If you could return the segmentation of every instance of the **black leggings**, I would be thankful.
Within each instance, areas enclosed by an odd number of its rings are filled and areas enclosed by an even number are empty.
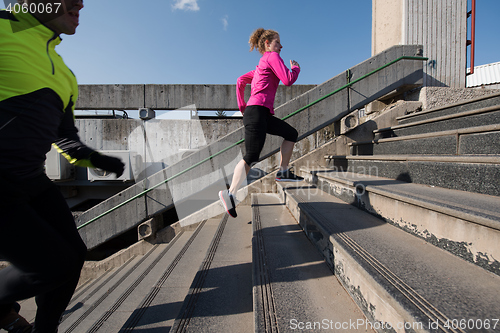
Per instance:
[[[0,257],[10,262],[10,266],[0,271],[0,316],[9,310],[14,302],[24,299],[35,297],[37,308],[34,332],[55,332],[60,318],[71,298],[77,285],[86,254],[86,248],[76,228],[72,214],[58,188],[43,174],[27,182],[13,182],[7,178],[1,179],[0,198]]]
[[[243,121],[245,128],[245,143],[246,153],[243,158],[249,166],[258,161],[261,152],[265,142],[266,134],[281,136],[285,140],[293,142],[296,142],[298,137],[298,132],[290,125],[284,121],[272,115],[269,109],[263,106],[259,106],[251,105],[252,106],[247,106],[244,112]]]

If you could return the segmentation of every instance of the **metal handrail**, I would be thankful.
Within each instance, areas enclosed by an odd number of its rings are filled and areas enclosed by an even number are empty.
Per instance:
[[[465,73],[468,75],[474,74],[475,56],[475,37],[476,15],[476,0],[471,0],[471,9],[467,14],[467,18],[471,17],[471,39],[467,41],[467,46],[470,46],[470,69],[469,73]]]
[[[156,185],[128,199],[116,206],[97,216],[76,228],[80,229],[94,222],[100,218],[133,201],[143,196],[153,190],[159,187],[206,162],[223,153],[237,146],[245,141],[245,139],[241,139],[235,143],[206,158],[186,169],[168,178]],[[365,78],[370,76],[401,60],[418,60],[425,61],[429,58],[414,56],[402,56],[350,82],[328,94],[287,115],[280,119],[285,120],[303,111],[312,106],[337,93],[349,87]]]

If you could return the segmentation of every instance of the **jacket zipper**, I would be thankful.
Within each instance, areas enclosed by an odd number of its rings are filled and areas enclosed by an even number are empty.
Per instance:
[[[47,55],[51,63],[52,69],[52,75],[55,75],[55,69],[53,61],[50,56],[49,49],[50,42],[54,41],[58,36],[55,32],[52,38],[48,40],[46,47],[46,49]]]

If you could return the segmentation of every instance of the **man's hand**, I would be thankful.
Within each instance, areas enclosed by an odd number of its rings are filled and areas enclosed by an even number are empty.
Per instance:
[[[90,162],[97,168],[107,171],[115,173],[118,179],[123,173],[125,164],[119,159],[115,157],[104,155],[96,152],[90,155]]]

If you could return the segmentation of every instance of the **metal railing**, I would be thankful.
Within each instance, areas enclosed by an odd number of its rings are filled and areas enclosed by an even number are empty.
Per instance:
[[[471,0],[471,10],[467,12],[467,18],[471,17],[471,23],[470,32],[471,36],[470,40],[467,40],[467,46],[470,46],[470,71],[465,74],[469,75],[474,73],[475,57],[475,37],[476,15],[476,0]]]
[[[133,201],[143,196],[157,188],[205,163],[231,149],[239,145],[245,141],[245,139],[241,139],[235,143],[208,157],[194,164],[190,167],[168,178],[156,185],[128,199],[114,207],[84,223],[77,227],[78,230],[88,225]],[[328,94],[306,105],[282,118],[280,119],[285,120],[301,112],[335,94],[374,74],[402,60],[418,60],[425,61],[429,58],[416,56],[402,56],[350,82]]]

